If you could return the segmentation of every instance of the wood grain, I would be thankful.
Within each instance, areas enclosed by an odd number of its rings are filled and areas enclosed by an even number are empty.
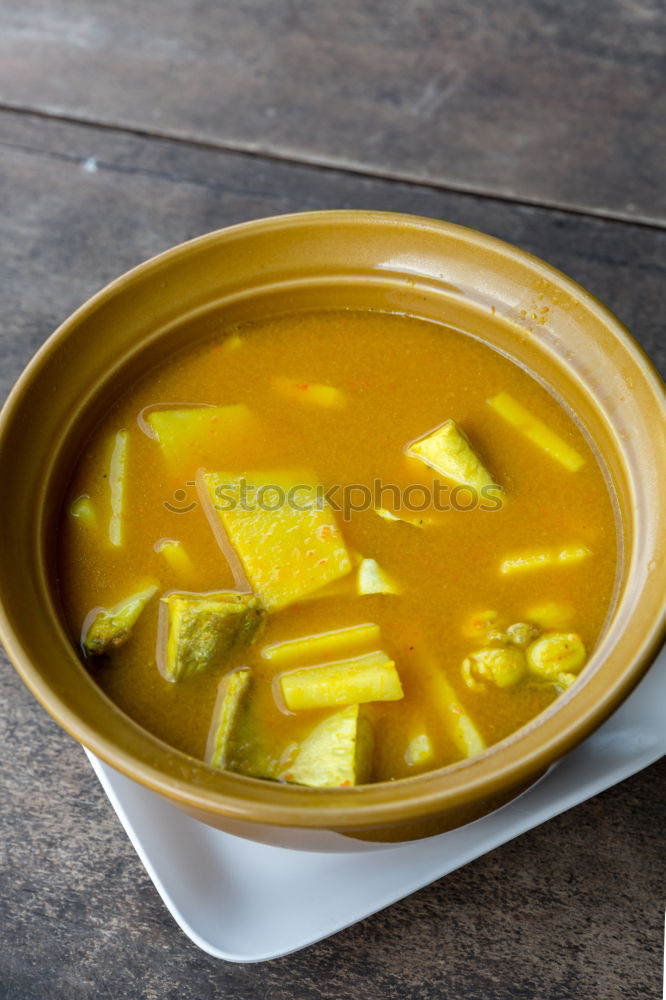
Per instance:
[[[661,302],[666,282],[666,231],[649,227],[596,219],[435,190],[429,187],[359,177],[345,172],[271,162],[259,157],[196,148],[184,143],[139,137],[119,131],[58,123],[28,116],[0,113],[0,198],[7,209],[0,215],[0,240],[9,249],[0,262],[3,275],[6,378],[14,378],[35,349],[63,318],[98,288],[134,264],[174,244],[227,224],[283,212],[336,208],[360,208],[407,212],[452,221],[491,233],[539,255],[586,286],[612,309],[649,351],[656,363],[666,371],[666,350]]]
[[[666,223],[666,8],[660,0],[571,0],[564,6],[551,0],[415,0],[301,4],[291,0],[239,0],[233,4],[204,0],[117,0],[109,5],[85,0],[7,0],[0,9],[0,103],[297,160],[336,166],[534,203],[577,208],[606,215]]]
[[[3,658],[0,674],[0,844],[0,996],[9,1000],[96,1000],[107,995],[115,1000],[359,1000],[542,1000],[636,1000],[656,996],[661,968],[664,788],[663,763],[539,828],[357,926],[300,954],[257,966],[232,966],[209,958],[188,941],[169,917],[117,822],[80,749],[44,713]],[[119,272],[167,246],[218,226],[276,212],[333,207],[369,207],[420,213],[484,229],[544,256],[590,287],[620,315],[657,361],[666,367],[661,299],[666,277],[666,232],[648,227],[590,218],[353,175],[342,171],[297,166],[110,130],[0,114],[0,284],[4,290],[0,326],[0,393],[4,394],[32,352],[73,308]]]

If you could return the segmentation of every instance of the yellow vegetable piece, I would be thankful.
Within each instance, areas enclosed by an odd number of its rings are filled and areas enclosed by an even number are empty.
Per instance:
[[[502,392],[488,400],[489,405],[507,422],[518,430],[533,443],[538,446],[567,469],[572,472],[578,471],[585,463],[584,457],[540,420],[533,415],[507,393]]]
[[[162,554],[170,568],[183,577],[191,577],[195,575],[197,569],[180,541],[166,538],[160,540],[155,544],[154,549]]]
[[[411,739],[405,752],[404,759],[409,766],[416,767],[424,766],[432,761],[434,754],[434,750],[432,742],[429,735],[423,731]]]
[[[400,700],[404,694],[394,662],[380,650],[364,656],[304,669],[281,675],[279,681],[280,691],[288,711],[296,711],[356,703]]]
[[[364,783],[369,779],[372,765],[373,735],[371,726],[359,705],[355,704],[334,713],[319,723],[303,741],[293,762],[284,776],[286,781],[316,787],[349,787]]]
[[[461,705],[453,702],[447,708],[452,717],[449,721],[449,727],[455,742],[461,752],[467,757],[473,757],[487,750],[487,744],[469,715],[462,709]]]
[[[357,583],[356,574],[350,573],[345,576],[332,581],[321,588],[310,594],[306,595],[303,599],[320,600],[332,597],[343,596],[351,597],[357,595]],[[347,550],[352,569],[360,565],[362,558],[356,551],[348,547]]]
[[[91,499],[88,495],[85,494],[75,499],[70,507],[70,515],[75,518],[83,525],[91,530],[97,528],[97,516],[95,507]]]
[[[303,600],[322,600],[327,598],[344,596],[348,597],[355,596],[357,592],[353,573],[347,575],[331,582],[313,592],[303,596]]]
[[[257,418],[244,403],[225,406],[196,406],[171,409],[151,409],[143,419],[160,446],[171,473],[185,480],[200,468],[219,467],[223,462],[227,467],[245,463],[251,454],[260,425]]]
[[[583,544],[573,544],[560,549],[553,548],[536,552],[519,554],[503,560],[500,566],[500,573],[506,575],[516,572],[541,568],[575,564],[587,558],[591,553],[590,549]]]
[[[82,644],[85,651],[92,655],[99,655],[124,644],[130,637],[132,628],[148,602],[158,590],[157,585],[151,585],[122,600],[112,607],[94,609],[87,617],[82,630]]]
[[[504,688],[512,686],[522,679],[527,671],[527,664],[525,656],[522,650],[513,646],[502,648],[488,648],[476,651],[464,660],[462,666],[462,674],[465,684],[471,689],[477,691],[485,691],[487,683],[499,688]]]
[[[125,498],[127,459],[128,431],[122,429],[114,437],[111,455],[108,480],[109,484],[111,513],[108,532],[110,542],[115,547],[122,546],[124,539],[124,522],[123,515]]]
[[[398,515],[382,507],[379,507],[374,510],[382,519],[393,522],[399,522],[416,527],[422,528],[432,524],[433,519],[425,517],[409,517],[402,515]]]
[[[284,780],[284,773],[290,766],[299,748],[299,744],[293,740],[283,747],[281,740],[269,739],[274,734],[264,732],[260,719],[247,717],[251,714],[239,713],[234,727],[233,738],[229,748],[227,767],[237,773],[252,777],[274,780]]]
[[[398,594],[402,591],[396,581],[373,559],[363,559],[358,567],[357,586],[358,593],[362,595],[379,593],[388,594]]]
[[[225,338],[221,348],[224,353],[232,353],[242,346],[244,342],[243,338],[237,334],[231,334]]]
[[[176,682],[198,674],[208,669],[224,667],[234,652],[250,645],[263,624],[265,609],[254,595],[234,592],[219,592],[200,595],[171,593],[160,601],[161,625],[157,659],[158,667],[165,679]]]
[[[380,508],[375,508],[377,514],[382,518],[388,521],[393,521],[395,522],[403,520],[395,514],[382,507],[378,507]]]
[[[288,400],[324,408],[340,409],[345,407],[347,401],[345,393],[336,387],[317,383],[303,382],[283,377],[275,377],[273,381],[273,386],[277,393]]]
[[[581,637],[575,633],[548,633],[530,645],[527,651],[527,662],[531,671],[543,680],[550,681],[558,681],[561,674],[576,674],[582,667],[586,659],[586,651]]]
[[[454,420],[450,419],[428,435],[408,445],[405,454],[419,459],[439,473],[457,484],[467,486],[478,491],[485,487],[497,485],[477,454],[464,432]]]
[[[243,699],[250,684],[251,672],[248,668],[242,668],[225,675],[220,682],[211,727],[209,733],[205,758],[207,763],[219,768],[228,767],[234,729]]]
[[[300,663],[312,664],[340,654],[353,654],[363,647],[375,648],[380,640],[380,630],[378,624],[368,623],[278,643],[264,647],[261,651],[261,656],[277,667],[285,667]]]
[[[350,572],[352,563],[329,506],[325,502],[321,485],[307,472],[281,472],[253,472],[242,478],[221,473],[205,473],[200,480],[199,490],[211,523],[222,545],[231,556],[235,555],[250,585],[269,610],[274,611],[302,598]]]
[[[441,715],[444,727],[460,753],[465,757],[471,757],[482,753],[487,747],[485,740],[473,720],[459,700],[453,687],[448,680],[440,666],[430,654],[422,654],[420,672],[424,687],[427,692],[430,704],[436,706]]]
[[[531,605],[526,612],[526,618],[542,629],[564,629],[571,623],[574,612],[573,606],[567,603],[555,601],[546,601]]]

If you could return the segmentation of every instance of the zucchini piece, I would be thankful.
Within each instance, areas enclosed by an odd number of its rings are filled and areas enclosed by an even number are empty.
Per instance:
[[[109,524],[108,534],[111,545],[115,547],[122,547],[124,540],[124,521],[123,516],[125,500],[127,463],[128,432],[122,429],[114,436],[111,454],[108,482],[109,482],[111,514]]]
[[[406,449],[406,455],[417,458],[443,476],[457,484],[479,491],[484,487],[497,486],[464,432],[455,420],[449,419],[426,436],[409,444]]]
[[[338,630],[314,635],[278,643],[264,647],[261,651],[261,657],[278,667],[286,667],[300,662],[313,663],[341,653],[352,653],[359,647],[371,647],[380,641],[380,627],[372,622]]]
[[[558,681],[561,674],[576,675],[586,661],[586,649],[580,636],[575,633],[548,633],[531,644],[527,651],[527,663],[531,672],[546,681]]]
[[[341,390],[335,387],[323,384],[302,382],[284,377],[275,377],[273,381],[273,386],[276,392],[284,398],[288,400],[328,409],[341,409],[346,406],[347,400],[345,393]]]
[[[263,625],[265,611],[259,600],[252,595],[233,592],[218,592],[200,595],[172,593],[161,599],[160,608],[162,619],[157,659],[159,669],[166,680],[174,682],[197,675],[206,670],[225,666],[232,654],[250,645]]]
[[[196,406],[158,409],[150,409],[142,420],[141,426],[149,428],[148,434],[158,441],[171,474],[187,479],[202,467],[219,467],[221,462],[228,464],[244,463],[252,452],[252,447],[260,426],[258,419],[244,403],[224,406]]]
[[[234,729],[240,709],[250,683],[251,675],[249,668],[242,668],[224,675],[220,682],[206,749],[205,761],[216,768],[224,768],[228,767]]]
[[[502,392],[487,401],[496,413],[533,443],[539,447],[569,471],[576,472],[585,464],[585,458],[533,414],[507,393]]]
[[[323,708],[348,704],[399,700],[403,698],[403,691],[394,662],[383,652],[377,651],[367,655],[314,667],[309,667],[281,675],[279,682],[280,691],[287,709],[291,712],[315,708]]]
[[[500,574],[507,575],[526,570],[575,564],[585,559],[591,554],[591,550],[584,544],[573,543],[560,549],[545,549],[537,552],[517,554],[503,560],[500,566]]]
[[[291,766],[283,778],[289,782],[316,787],[349,787],[364,783],[369,779],[372,763],[372,755],[374,740],[371,726],[359,705],[355,703],[327,717],[315,727],[303,741]]]
[[[310,473],[297,471],[253,472],[244,477],[207,472],[199,477],[199,491],[211,524],[224,550],[229,545],[251,587],[269,611],[275,611],[306,596],[350,572],[352,563],[330,508],[325,501],[323,488]]]
[[[402,592],[396,581],[373,559],[363,559],[359,566],[357,580],[357,590],[360,595],[381,593],[386,594],[398,594]]]
[[[86,654],[99,655],[122,645],[129,639],[132,628],[148,602],[158,590],[157,585],[152,585],[127,597],[110,608],[97,608],[88,615],[83,627],[81,641]]]

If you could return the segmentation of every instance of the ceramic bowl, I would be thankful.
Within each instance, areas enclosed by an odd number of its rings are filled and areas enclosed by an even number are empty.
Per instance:
[[[67,319],[32,360],[9,397],[0,417],[0,519],[4,532],[0,579],[0,634],[14,666],[42,705],[72,736],[106,762],[204,822],[250,839],[313,850],[368,847],[421,837],[464,824],[510,800],[603,721],[630,692],[653,659],[663,639],[666,517],[660,489],[666,481],[665,406],[662,384],[645,355],[620,323],[584,289],[545,263],[504,242],[458,226],[409,216],[348,211],[300,214],[257,221],[214,232],[163,253],[110,284]],[[247,321],[287,311],[340,306],[403,313],[461,327],[507,354],[540,378],[577,416],[598,449],[615,497],[623,548],[616,604],[580,681],[529,724],[478,757],[411,778],[352,789],[321,790],[278,785],[212,769],[158,741],[114,706],[87,673],[65,633],[55,580],[55,542],[61,503],[69,475],[89,432],[128,381],[220,320]]]

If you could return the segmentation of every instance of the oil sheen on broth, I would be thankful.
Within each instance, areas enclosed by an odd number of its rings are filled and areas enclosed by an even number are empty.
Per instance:
[[[251,776],[315,786],[342,786],[401,778],[476,754],[528,722],[576,680],[597,640],[612,597],[616,566],[616,523],[604,476],[582,432],[558,402],[525,371],[481,342],[446,327],[387,314],[333,311],[281,317],[227,330],[168,358],[125,393],[91,437],[70,484],[60,529],[60,584],[67,620],[93,677],[116,704],[151,733],[187,754]]]

